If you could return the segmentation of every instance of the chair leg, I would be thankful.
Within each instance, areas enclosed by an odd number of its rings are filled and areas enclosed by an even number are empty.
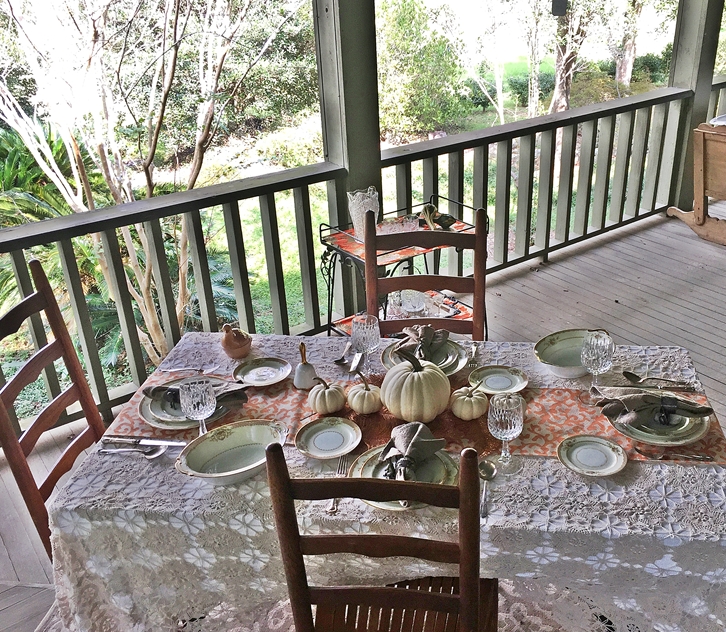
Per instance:
[[[479,628],[480,632],[497,632],[498,626],[498,579],[480,579],[480,597]]]

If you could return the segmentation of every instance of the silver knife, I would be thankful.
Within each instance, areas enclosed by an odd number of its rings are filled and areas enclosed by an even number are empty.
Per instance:
[[[128,436],[122,436],[106,435],[101,438],[101,443],[105,445],[110,444],[136,445],[141,446],[159,446],[163,445],[177,447],[185,447],[188,442],[180,440],[157,438],[152,438]]]
[[[354,356],[352,361],[349,373],[354,373],[358,371],[363,359],[363,352],[357,352]]]

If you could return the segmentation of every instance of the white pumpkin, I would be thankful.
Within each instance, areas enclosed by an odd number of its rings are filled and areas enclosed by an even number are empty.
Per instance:
[[[380,394],[380,388],[374,385],[370,385],[365,377],[362,373],[358,372],[358,374],[362,380],[362,384],[356,384],[349,389],[347,397],[350,408],[359,414],[369,414],[374,413],[380,410],[382,406]]]
[[[475,388],[468,387],[464,387],[454,391],[451,395],[449,402],[449,408],[456,417],[466,421],[478,418],[485,414],[488,408],[488,399],[485,393]]]
[[[316,376],[315,380],[320,383],[312,388],[308,396],[308,403],[313,410],[319,414],[326,414],[336,412],[344,407],[346,400],[344,389],[340,384],[328,384],[322,379]]]
[[[441,413],[447,409],[450,392],[449,379],[441,369],[431,362],[419,360],[412,354],[405,352],[398,352],[408,360],[395,365],[387,372],[381,387],[381,401],[395,417],[410,422],[416,421],[428,423]]]

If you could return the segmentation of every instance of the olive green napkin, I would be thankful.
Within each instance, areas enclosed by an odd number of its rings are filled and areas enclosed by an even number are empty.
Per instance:
[[[400,480],[416,480],[415,467],[423,462],[445,447],[446,439],[436,439],[426,425],[420,422],[412,422],[392,428],[391,439],[384,447],[379,457],[379,462],[389,461],[385,477]],[[401,506],[409,507],[409,501],[401,500]]]
[[[714,413],[712,408],[670,393],[656,393],[636,388],[614,388],[602,387],[593,387],[593,392],[602,397],[596,404],[602,408],[602,413],[607,416],[610,420],[620,424],[655,427],[671,425],[671,416],[675,415],[695,417],[703,417]]]
[[[406,338],[396,343],[393,352],[403,349],[411,352],[419,359],[431,361],[434,354],[446,344],[449,338],[449,331],[442,329],[436,330],[429,325],[416,325],[409,327],[405,327],[402,331],[406,336]]]

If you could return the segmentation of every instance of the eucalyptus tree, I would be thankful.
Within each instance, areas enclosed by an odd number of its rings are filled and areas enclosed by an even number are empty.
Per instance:
[[[29,115],[4,81],[0,81],[0,120],[17,131],[37,162],[73,212],[92,210],[97,202],[79,148],[85,144],[104,179],[108,196],[115,205],[135,200],[132,161],[143,171],[146,197],[154,195],[155,169],[160,147],[172,141],[165,134],[170,127],[176,129],[179,142],[191,151],[191,161],[185,187],[195,187],[207,152],[225,120],[225,114],[250,87],[258,67],[274,54],[277,40],[293,39],[309,16],[302,11],[303,0],[56,0],[2,0],[3,12],[36,87],[33,104],[37,115],[55,125],[69,158],[72,178],[65,178],[45,138],[40,120]],[[169,351],[154,301],[155,288],[148,257],[149,246],[143,224],[122,229],[127,284],[142,318],[139,336],[150,359],[157,364]],[[181,325],[190,298],[188,249],[186,225],[183,221],[178,240],[178,282],[177,317]],[[108,270],[97,236],[92,236],[103,275],[108,278]],[[191,125],[173,126],[173,122],[189,120],[188,111],[194,112]],[[184,63],[195,72],[179,72]]]

